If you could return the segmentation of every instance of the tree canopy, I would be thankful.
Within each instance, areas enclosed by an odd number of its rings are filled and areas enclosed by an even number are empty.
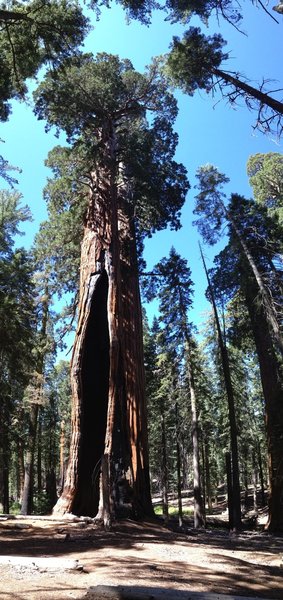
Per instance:
[[[49,0],[43,3],[38,0],[33,0],[29,2],[13,2],[12,9],[9,3],[3,3],[1,7],[0,16],[1,29],[0,34],[0,66],[1,72],[0,95],[0,119],[4,121],[8,119],[11,108],[9,101],[13,98],[23,99],[27,92],[26,79],[36,76],[43,64],[58,64],[62,58],[73,54],[81,44],[88,30],[88,21],[77,3],[70,0]]]

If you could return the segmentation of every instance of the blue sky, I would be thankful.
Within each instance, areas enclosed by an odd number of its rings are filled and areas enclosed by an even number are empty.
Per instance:
[[[172,245],[187,260],[192,271],[192,278],[195,284],[195,302],[190,317],[197,325],[201,325],[203,314],[209,307],[204,298],[206,285],[198,250],[198,232],[192,227],[194,198],[195,172],[198,167],[211,162],[230,178],[230,183],[227,187],[227,194],[233,191],[250,197],[251,193],[246,174],[246,163],[249,156],[259,152],[282,152],[282,145],[275,139],[254,131],[252,127],[256,115],[243,106],[233,110],[217,97],[213,99],[205,93],[198,93],[192,98],[178,93],[179,113],[175,128],[179,135],[179,143],[176,159],[187,167],[191,187],[182,214],[182,229],[177,232],[160,232],[146,242],[145,255],[149,269],[162,257],[168,254]],[[13,112],[8,123],[1,124],[0,138],[6,142],[1,144],[0,151],[11,164],[19,166],[22,170],[19,180],[19,190],[23,195],[23,201],[29,205],[34,216],[34,222],[26,225],[25,246],[30,245],[41,221],[47,217],[42,192],[49,171],[43,165],[48,152],[58,141],[51,132],[45,134],[43,122],[38,122],[32,112],[32,107],[13,102]],[[283,36],[283,16],[273,13],[280,22],[278,26],[264,11],[247,2],[245,6],[243,28],[249,36],[242,35],[228,23],[211,20],[207,31],[197,18],[190,24],[204,28],[204,33],[211,34],[219,31],[228,42],[229,60],[225,68],[243,73],[252,80],[252,84],[263,79],[277,80],[276,84],[270,83],[271,88],[279,87],[278,82],[282,76]],[[93,17],[93,30],[86,39],[85,50],[95,53],[103,51],[131,59],[135,68],[141,71],[150,63],[152,57],[167,52],[173,35],[180,35],[187,28],[179,24],[173,25],[165,21],[162,13],[155,13],[149,28],[136,22],[126,23],[125,12],[115,4],[111,9],[103,8],[99,22]],[[205,249],[210,267],[216,249]]]

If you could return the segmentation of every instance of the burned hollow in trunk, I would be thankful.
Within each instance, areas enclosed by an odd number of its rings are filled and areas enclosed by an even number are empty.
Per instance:
[[[107,311],[108,287],[108,278],[105,270],[98,280],[92,295],[89,315],[85,335],[81,363],[82,418],[81,444],[78,473],[78,485],[72,509],[75,514],[86,514],[94,517],[98,512],[99,498],[99,481],[101,466],[101,461],[104,451],[105,438],[108,404],[109,376],[109,333]]]

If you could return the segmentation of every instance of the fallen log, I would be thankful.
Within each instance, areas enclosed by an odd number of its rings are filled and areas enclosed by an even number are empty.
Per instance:
[[[83,600],[263,600],[255,597],[249,597],[237,596],[234,594],[225,595],[216,593],[187,591],[181,590],[171,590],[163,588],[152,588],[133,586],[111,586],[97,585],[99,586],[90,587],[86,595]]]

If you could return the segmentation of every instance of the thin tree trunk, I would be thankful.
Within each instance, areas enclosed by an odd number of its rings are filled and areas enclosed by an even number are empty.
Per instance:
[[[213,289],[211,285],[202,250],[200,245],[200,250],[203,264],[207,279],[210,294],[210,298],[213,308],[218,337],[218,342],[220,351],[228,405],[230,432],[232,463],[233,504],[233,528],[238,531],[241,527],[241,502],[240,491],[239,470],[238,451],[237,428],[235,412],[235,408],[234,395],[231,377],[229,360],[226,346],[223,340]]]
[[[205,521],[204,506],[201,491],[200,460],[199,459],[199,438],[198,425],[197,404],[193,371],[191,353],[191,342],[186,323],[186,312],[181,293],[180,294],[180,311],[183,316],[185,325],[184,326],[184,333],[187,349],[187,370],[191,408],[191,426],[192,436],[193,458],[193,476],[194,498],[194,528],[204,527]]]
[[[179,419],[178,408],[178,404],[176,401],[175,405],[175,409],[176,431],[176,454],[177,462],[176,467],[177,465],[177,487],[178,509],[178,519],[180,529],[183,525],[183,518],[182,497],[182,493],[181,470],[181,462],[180,439]]]
[[[194,528],[204,527],[204,510],[201,492],[200,464],[199,457],[199,448],[198,423],[196,399],[194,380],[191,364],[191,354],[187,339],[187,348],[188,354],[187,367],[191,404],[192,437],[193,459],[193,477],[194,499]]]
[[[248,498],[248,486],[249,482],[248,473],[248,450],[246,446],[244,446],[243,453],[243,461],[244,481],[244,504],[247,511],[248,507],[249,501]]]
[[[253,452],[253,472],[252,476],[253,486],[253,505],[255,517],[259,516],[258,515],[258,511],[257,492],[257,479],[258,481],[257,472],[257,467],[256,454],[254,450]]]
[[[231,531],[235,529],[234,514],[234,509],[233,486],[232,476],[231,461],[231,456],[230,452],[226,452],[225,455],[226,472],[227,482],[227,492],[228,512],[229,528]]]
[[[24,485],[24,451],[23,442],[20,436],[18,436],[17,439],[17,499],[21,504],[22,502],[23,491]]]
[[[266,504],[265,499],[265,491],[264,480],[262,464],[262,460],[261,453],[260,445],[258,442],[257,447],[257,454],[258,460],[259,474],[261,493],[261,505],[263,508]]]
[[[65,429],[66,429],[64,420],[62,420],[60,424],[60,447],[59,451],[60,455],[59,462],[60,467],[59,468],[59,483],[60,481],[59,487],[60,493],[62,493],[64,485],[65,477],[65,447],[66,443],[65,434]]]
[[[167,453],[166,436],[165,419],[164,412],[162,409],[161,418],[161,436],[162,458],[162,467],[161,465],[162,473],[162,505],[163,515],[165,523],[167,523],[169,518],[168,503],[168,474]]]
[[[252,97],[257,100],[263,105],[269,106],[276,113],[283,114],[283,103],[273,98],[267,94],[252,86],[232,75],[216,68],[213,68],[212,71],[216,76],[222,79],[227,83],[234,85],[235,89],[239,89],[244,92],[245,95]]]
[[[209,457],[210,459],[209,447],[209,442],[206,436],[204,443],[204,459],[205,477],[206,487],[207,505],[209,510],[213,509],[212,508],[212,500],[211,485],[210,468],[210,464]]]
[[[39,410],[38,421],[38,435],[37,442],[38,440],[37,447],[37,490],[38,494],[41,494],[42,490],[42,424],[40,412],[40,408]],[[52,435],[52,432],[50,432],[50,435]]]
[[[32,513],[33,509],[33,474],[36,441],[37,427],[39,404],[32,403],[30,409],[29,422],[28,447],[26,453],[25,465],[24,472],[24,484],[23,489],[21,511],[21,515],[27,515]]]

